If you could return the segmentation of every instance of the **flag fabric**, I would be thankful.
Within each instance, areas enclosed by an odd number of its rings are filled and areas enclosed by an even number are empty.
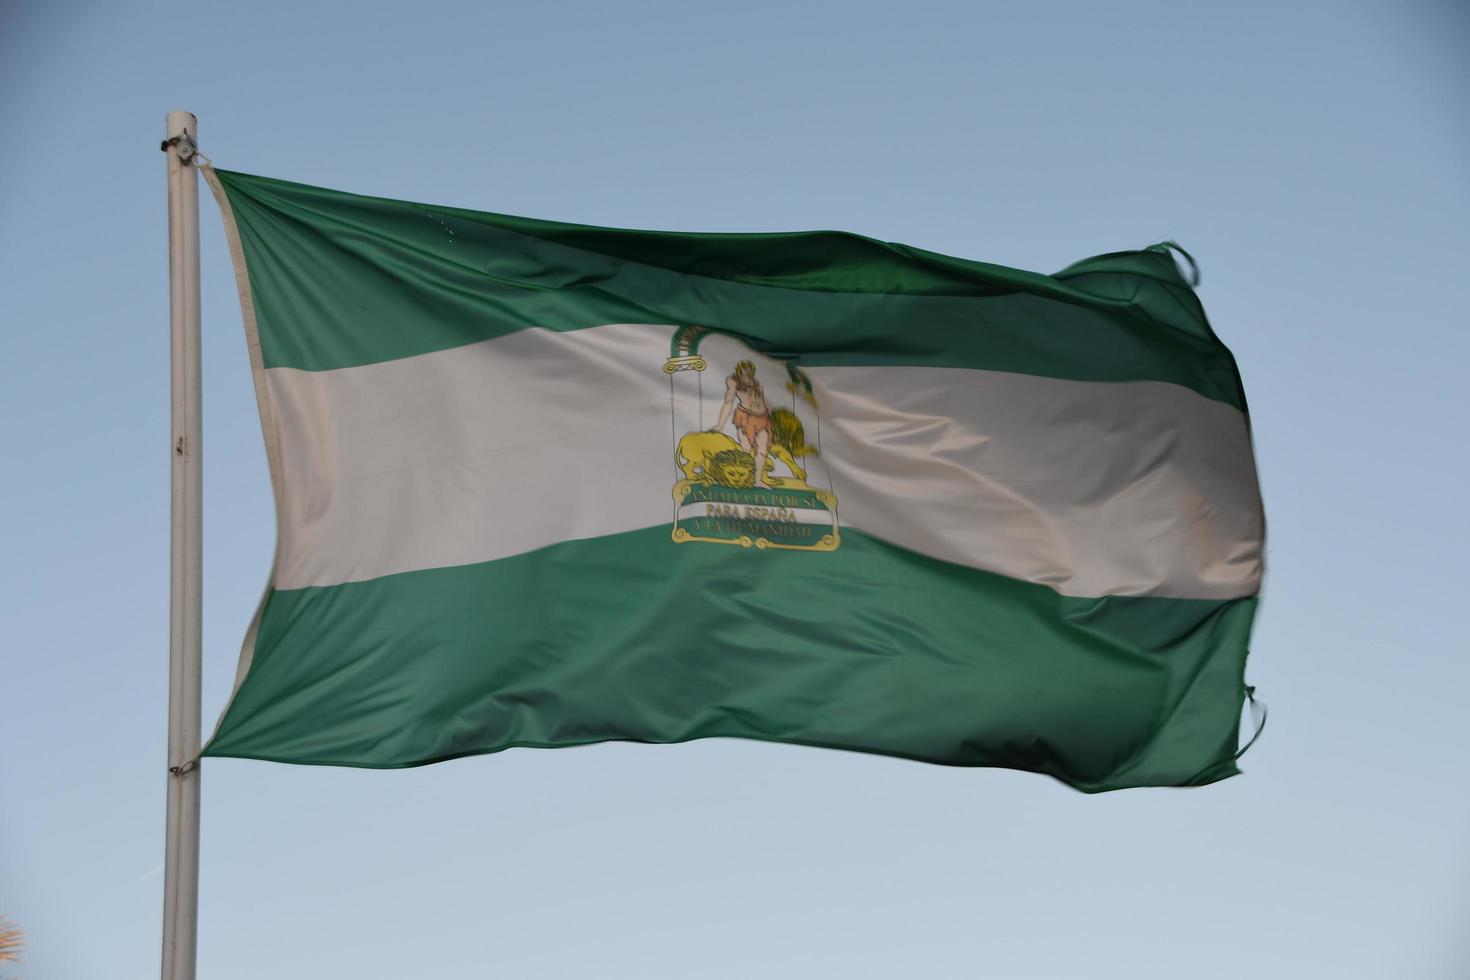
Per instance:
[[[1045,773],[1081,790],[1208,783],[1235,774],[1248,641],[1262,574],[1263,519],[1238,369],[1166,246],[1089,258],[1055,275],[1034,274],[841,233],[705,234],[616,230],[371,198],[204,167],[221,205],[235,263],[277,510],[277,546],[268,589],[245,641],[235,689],[204,754],[314,764],[396,768],[514,747],[738,737]]]

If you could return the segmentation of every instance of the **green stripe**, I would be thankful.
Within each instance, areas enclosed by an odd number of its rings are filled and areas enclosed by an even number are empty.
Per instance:
[[[740,336],[759,350],[811,364],[913,365],[981,368],[1076,380],[1173,382],[1243,409],[1234,359],[1212,332],[1196,297],[1163,247],[1096,257],[1050,277],[841,233],[703,234],[604,229],[366,197],[227,171],[217,171],[235,213],[253,290],[265,366],[321,370],[379,362],[461,346],[534,326],[563,331],[616,322],[700,324]]]
[[[667,527],[567,543],[497,562],[400,574],[361,583],[273,592],[265,608],[251,667],[205,754],[313,764],[402,767],[518,746],[557,747],[612,740],[675,742],[707,737],[739,737],[857,750],[962,766],[999,766],[1046,773],[1082,790],[1208,783],[1234,774],[1247,640],[1256,600],[1213,601],[1142,598],[1068,599],[1049,589],[925,558],[844,528],[840,551],[822,554],[671,543]]]

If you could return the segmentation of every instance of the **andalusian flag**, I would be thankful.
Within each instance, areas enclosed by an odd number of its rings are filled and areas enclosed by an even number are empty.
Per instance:
[[[1034,274],[838,233],[692,234],[604,229],[378,199],[206,168],[222,204],[237,271],[279,521],[270,587],[245,641],[236,688],[205,755],[392,768],[517,747],[741,737],[1046,773],[1082,790],[1207,783],[1235,774],[1247,644],[1262,572],[1263,518],[1237,366],[1164,246],[1091,258],[1055,275]]]

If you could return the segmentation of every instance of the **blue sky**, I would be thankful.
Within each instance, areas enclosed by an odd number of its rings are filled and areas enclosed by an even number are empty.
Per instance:
[[[1273,713],[1242,777],[1200,790],[1081,795],[1040,777],[733,741],[508,753],[391,773],[218,761],[204,767],[200,968],[203,977],[1183,977],[1457,978],[1470,974],[1470,789],[1466,789],[1470,631],[1464,618],[1470,284],[1470,16],[1454,3],[941,3],[294,4],[0,3],[0,420],[7,452],[0,613],[0,909],[30,931],[32,948],[11,974],[24,979],[155,976],[161,908],[167,643],[168,337],[163,115],[178,106],[199,114],[203,148],[221,166],[367,193],[602,225],[738,231],[834,227],[1002,264],[1052,272],[1084,256],[1177,238],[1201,261],[1205,306],[1240,361],[1251,405],[1270,529],[1268,582],[1249,671]],[[205,716],[209,725],[227,696],[239,642],[269,568],[274,520],[238,311],[218,214],[202,200],[206,495]]]

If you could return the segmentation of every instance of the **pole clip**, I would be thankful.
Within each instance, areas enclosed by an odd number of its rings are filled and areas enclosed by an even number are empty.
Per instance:
[[[197,146],[194,140],[188,134],[184,133],[162,141],[160,150],[166,152],[170,146],[176,147],[181,162],[188,164],[197,152]]]
[[[168,772],[173,776],[180,778],[184,778],[198,768],[198,758],[188,761],[178,766],[169,767]]]

